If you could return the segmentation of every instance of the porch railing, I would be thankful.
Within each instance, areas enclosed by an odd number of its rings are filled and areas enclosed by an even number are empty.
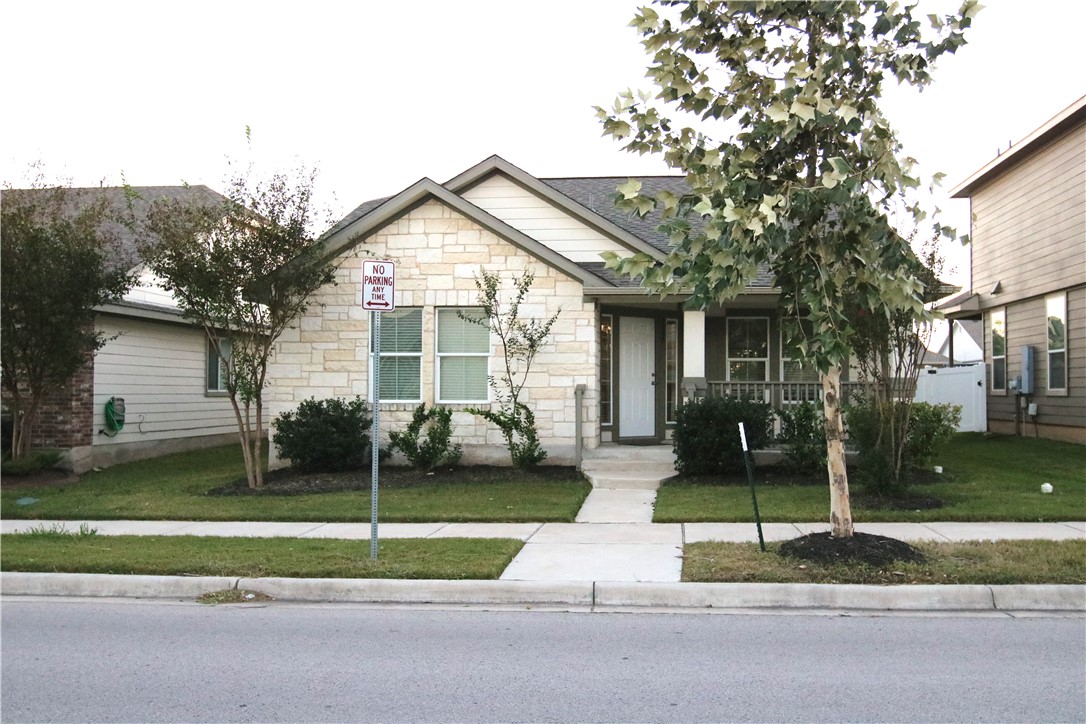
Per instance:
[[[822,386],[820,382],[747,382],[707,381],[707,395],[715,397],[736,397],[761,400],[778,410],[806,402],[822,402]],[[842,403],[847,404],[854,395],[870,389],[870,382],[841,382],[842,396]]]

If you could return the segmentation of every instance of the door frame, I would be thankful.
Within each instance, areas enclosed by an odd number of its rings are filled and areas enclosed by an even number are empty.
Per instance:
[[[665,441],[668,430],[675,425],[666,422],[666,399],[664,382],[666,378],[666,350],[665,346],[666,320],[676,320],[679,337],[678,344],[678,374],[681,381],[683,358],[682,336],[683,332],[683,316],[680,305],[652,309],[614,305],[600,308],[600,314],[610,315],[612,319],[612,392],[612,424],[602,428],[603,433],[610,429],[611,442],[625,444],[655,444]],[[635,317],[652,319],[654,332],[654,367],[656,384],[654,388],[654,430],[651,435],[633,437],[624,435],[620,424],[622,404],[621,385],[621,317]]]

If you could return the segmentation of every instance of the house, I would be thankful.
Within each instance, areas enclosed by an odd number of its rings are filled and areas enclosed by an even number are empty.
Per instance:
[[[464,446],[465,462],[508,461],[500,433],[464,409],[490,403],[487,376],[496,372],[500,354],[493,339],[469,332],[456,310],[477,308],[475,278],[481,269],[500,272],[507,281],[529,268],[536,277],[522,315],[541,319],[560,311],[549,343],[538,354],[522,395],[534,412],[548,462],[570,464],[581,447],[592,449],[603,443],[655,444],[670,439],[678,403],[686,395],[744,393],[781,405],[819,398],[817,375],[783,356],[776,307],[778,294],[769,275],[758,276],[734,302],[704,311],[685,310],[683,296],[658,297],[604,267],[601,252],[629,255],[639,251],[662,260],[669,244],[655,229],[657,221],[629,215],[614,208],[615,189],[625,178],[537,178],[495,155],[442,184],[425,178],[394,196],[360,205],[324,236],[325,252],[339,264],[335,284],[322,288],[297,326],[280,337],[269,374],[268,402],[274,416],[293,409],[306,398],[370,396],[369,322],[360,306],[361,270],[364,259],[389,259],[397,264],[394,312],[382,312],[381,418],[386,429],[403,427],[419,402],[452,407],[455,439]],[[686,184],[682,177],[642,178],[644,192],[666,189],[681,193]]]
[[[983,362],[983,327],[979,319],[954,319],[942,325],[933,334],[922,360],[922,366],[946,366],[974,364]]]
[[[31,438],[31,447],[64,450],[63,464],[77,472],[131,460],[154,457],[173,452],[236,442],[238,433],[232,408],[223,388],[219,357],[202,329],[183,319],[172,296],[160,287],[156,278],[139,263],[136,233],[118,223],[111,229],[117,241],[113,250],[114,263],[139,272],[138,282],[123,298],[96,308],[96,326],[109,340],[65,388],[49,397],[41,410]],[[205,186],[155,186],[132,188],[139,196],[133,200],[133,212],[139,217],[144,216],[155,199],[222,201],[222,197]],[[123,211],[128,206],[124,187],[71,189],[72,195],[106,195],[115,211]],[[123,410],[123,426],[117,427],[118,413]]]
[[[983,330],[983,356],[987,369],[987,410],[989,431],[1086,443],[1086,99],[1085,95],[977,171],[951,191],[954,198],[969,198],[971,211],[971,288],[941,305],[949,319],[979,321]]]

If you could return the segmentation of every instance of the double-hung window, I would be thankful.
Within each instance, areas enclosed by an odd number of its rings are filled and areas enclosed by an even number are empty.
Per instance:
[[[380,401],[385,402],[417,402],[421,400],[422,316],[422,308],[402,308],[394,311],[381,313],[380,368]]]
[[[1047,341],[1047,387],[1049,392],[1063,394],[1067,393],[1067,361],[1066,294],[1059,294],[1046,297]]]
[[[229,368],[232,352],[232,345],[230,339],[221,339],[217,340],[208,339],[207,351],[206,384],[207,393],[224,393],[228,391],[228,382]]]
[[[810,363],[805,365],[802,360],[789,356],[787,349],[787,343],[782,329],[780,338],[781,346],[780,378],[783,383],[790,383],[782,385],[782,404],[796,404],[804,402],[815,402],[819,400],[821,388],[819,371]],[[809,338],[813,336],[813,327],[809,320],[804,319],[800,322],[803,336]]]
[[[437,310],[436,319],[437,380],[438,384],[437,401],[445,403],[475,403],[488,401],[488,386],[490,343],[489,327],[461,318],[460,313],[473,318],[482,318],[482,311],[478,309],[465,309],[443,308]]]
[[[990,311],[991,359],[991,391],[996,392],[1006,392],[1007,372],[1006,361],[1006,317],[1004,309]]]
[[[769,319],[765,317],[728,317],[727,322],[727,364],[729,381],[752,382],[768,382],[769,354]]]

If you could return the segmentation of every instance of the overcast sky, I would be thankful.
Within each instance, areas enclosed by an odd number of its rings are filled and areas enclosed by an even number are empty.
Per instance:
[[[625,0],[460,0],[294,2],[196,1],[184,2],[4,2],[0,17],[5,109],[0,116],[1,180],[20,186],[28,163],[40,159],[50,173],[79,185],[116,184],[170,185],[185,181],[223,188],[226,156],[245,157],[244,128],[251,126],[255,159],[266,170],[301,162],[320,167],[320,196],[339,216],[365,200],[396,193],[426,175],[440,183],[494,153],[538,177],[667,173],[661,161],[624,154],[616,143],[602,137],[591,106],[610,104],[618,90],[650,86],[642,77],[649,61],[628,23],[639,3]],[[932,86],[923,92],[891,90],[885,105],[907,149],[930,172],[944,170],[950,188],[1086,92],[1083,55],[1086,3],[1076,0],[987,0],[958,56],[943,58]],[[967,230],[967,202],[946,203],[946,221]]]

